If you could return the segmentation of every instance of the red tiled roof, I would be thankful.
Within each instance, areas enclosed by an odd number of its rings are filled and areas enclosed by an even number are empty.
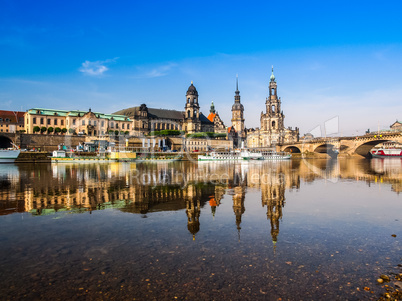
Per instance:
[[[25,112],[15,111],[10,111],[0,110],[0,119],[1,117],[3,119],[3,123],[6,118],[10,119],[10,122],[13,123],[18,123],[18,119],[17,121],[16,118],[19,119],[23,118],[25,114]]]

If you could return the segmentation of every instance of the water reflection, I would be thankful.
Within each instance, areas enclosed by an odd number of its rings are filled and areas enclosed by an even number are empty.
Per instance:
[[[400,263],[401,238],[400,215],[402,204],[398,195],[402,181],[401,161],[349,160],[295,160],[284,162],[239,162],[235,164],[206,162],[196,163],[182,162],[155,164],[122,163],[94,165],[0,165],[0,251],[0,264],[2,271],[0,294],[6,299],[55,300],[83,299],[160,300],[187,299],[304,300],[366,300],[369,293],[363,287],[379,290],[375,279],[388,268]]]
[[[280,221],[282,217],[286,191],[298,190],[302,179],[306,183],[323,179],[333,182],[344,180],[365,181],[368,185],[377,184],[391,184],[392,190],[399,193],[402,187],[402,160],[373,159],[369,160],[296,160],[280,162],[240,162],[235,164],[222,162],[201,162],[197,164],[186,162],[151,164],[122,163],[86,165],[67,164],[51,165],[46,164],[34,165],[0,165],[0,195],[1,201],[0,214],[4,215],[16,212],[29,212],[34,215],[46,215],[61,211],[79,212],[114,208],[128,213],[140,214],[145,218],[149,212],[180,210],[184,210],[187,217],[187,227],[193,238],[200,230],[200,220],[201,208],[209,205],[214,218],[219,209],[222,197],[226,194],[232,197],[236,228],[240,239],[242,216],[246,209],[244,201],[248,189],[256,189],[261,191],[261,203],[264,208],[271,227],[271,238],[274,243],[278,240]]]

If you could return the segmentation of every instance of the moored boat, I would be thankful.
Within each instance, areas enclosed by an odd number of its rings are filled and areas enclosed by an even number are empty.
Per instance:
[[[396,148],[382,148],[374,150],[371,153],[372,157],[377,158],[402,158],[402,149]]]
[[[116,159],[108,158],[110,157],[90,156],[81,156],[73,154],[71,155],[72,154],[67,155],[67,152],[64,150],[54,150],[51,157],[51,163],[109,163],[117,161]]]
[[[217,151],[213,151],[213,152],[206,153],[205,155],[199,155],[198,157],[198,161],[232,161],[243,160],[242,155],[241,157],[240,152],[232,152],[220,151],[222,152]]]
[[[0,163],[13,163],[18,157],[20,153],[20,150],[18,149],[0,149]]]
[[[210,152],[203,155],[198,155],[198,161],[228,161],[249,160],[286,160],[291,158],[291,154],[283,152],[270,151],[250,150],[240,150],[242,151],[220,152]]]
[[[262,151],[261,153],[264,160],[287,160],[291,159],[292,155],[289,153],[284,152],[268,151]]]

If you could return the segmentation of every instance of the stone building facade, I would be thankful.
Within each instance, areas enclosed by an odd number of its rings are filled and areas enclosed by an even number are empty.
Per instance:
[[[68,134],[81,134],[89,136],[99,136],[106,135],[110,132],[124,133],[130,136],[132,129],[132,120],[126,116],[114,114],[106,114],[94,112],[90,109],[87,111],[72,110],[74,111],[48,109],[34,108],[27,111],[25,115],[25,131],[29,134],[42,133],[39,131],[35,133],[35,128],[47,128],[45,133],[49,133],[49,128],[52,128],[51,133],[55,134],[64,132]],[[57,131],[57,127],[61,132]]]
[[[209,132],[214,132],[214,122],[210,120],[200,112],[200,107],[198,99],[198,92],[192,82],[186,93],[186,100],[184,108],[184,111],[149,108],[144,103],[140,106],[124,109],[114,113],[115,114],[123,115],[132,119],[133,129],[133,135],[139,136],[148,134],[152,131],[169,130],[181,130],[186,133]]]
[[[277,94],[277,83],[272,69],[272,73],[270,77],[269,90],[269,95],[266,99],[265,106],[266,104],[266,113],[261,112],[260,121],[260,128],[254,129],[249,129],[247,132],[247,146],[252,148],[261,147],[265,148],[273,146],[277,144],[290,143],[295,142],[299,140],[299,129],[285,128],[284,121],[285,116],[281,108],[281,98]]]

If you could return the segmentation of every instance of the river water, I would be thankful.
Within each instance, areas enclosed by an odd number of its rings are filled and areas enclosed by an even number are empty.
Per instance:
[[[203,162],[85,164],[0,164],[0,300],[13,300],[227,300],[376,300],[385,290],[384,284],[376,283],[380,275],[398,272],[402,254],[402,160],[365,159],[299,160],[278,162],[241,162],[237,163]]]

